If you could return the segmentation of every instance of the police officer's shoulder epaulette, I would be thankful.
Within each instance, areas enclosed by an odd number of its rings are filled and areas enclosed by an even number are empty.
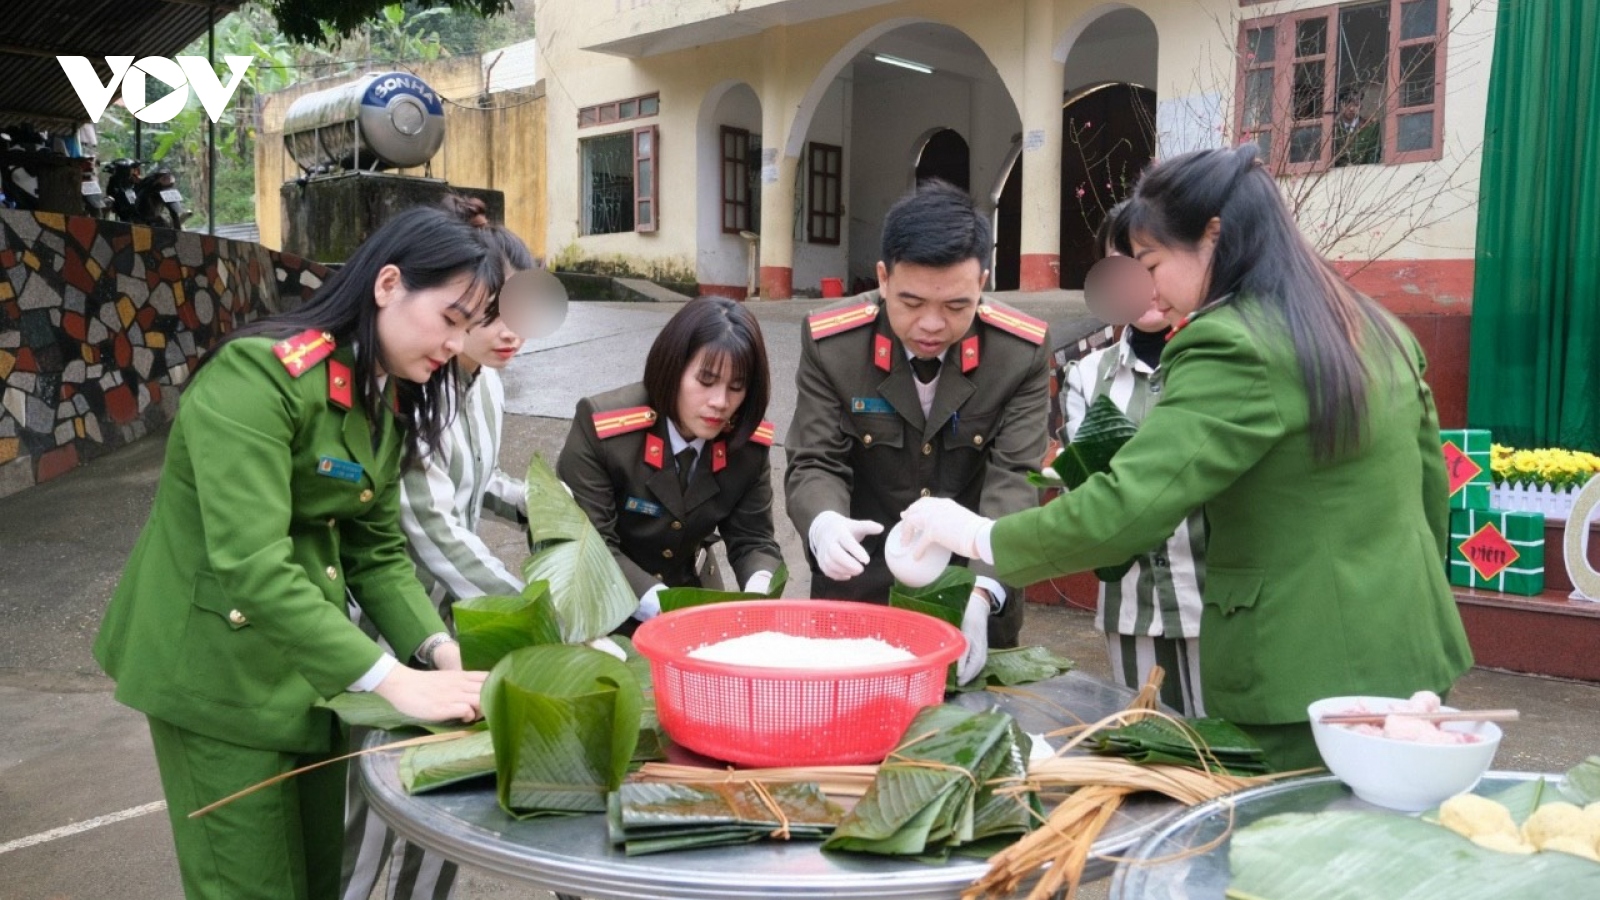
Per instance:
[[[750,439],[753,442],[767,447],[771,447],[774,441],[775,435],[774,424],[769,420],[763,420],[755,431],[751,434]]]
[[[1036,345],[1042,344],[1046,337],[1048,326],[1046,322],[1013,309],[988,302],[979,305],[978,317],[988,325],[1011,334]]]
[[[315,329],[308,329],[298,334],[278,341],[273,346],[273,351],[290,375],[297,378],[333,353],[337,346],[331,333]]]
[[[848,331],[870,323],[876,320],[879,310],[878,304],[865,302],[860,304],[840,309],[821,310],[810,315],[808,321],[811,337],[816,340]]]
[[[595,413],[592,418],[597,435],[601,440],[636,431],[653,425],[657,417],[655,411],[648,405]]]

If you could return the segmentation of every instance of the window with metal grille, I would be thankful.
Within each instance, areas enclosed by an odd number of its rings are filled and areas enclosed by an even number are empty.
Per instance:
[[[1369,0],[1244,20],[1240,28],[1235,121],[1241,142],[1256,142],[1275,173],[1302,174],[1346,165],[1393,164],[1442,158],[1444,50],[1449,5],[1441,0]]]

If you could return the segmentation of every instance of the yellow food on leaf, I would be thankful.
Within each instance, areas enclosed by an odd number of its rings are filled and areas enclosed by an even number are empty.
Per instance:
[[[1547,839],[1540,849],[1544,852],[1562,852],[1586,858],[1600,863],[1600,854],[1593,843],[1577,836],[1562,834]]]
[[[1559,837],[1569,837],[1588,846],[1591,851],[1600,840],[1600,823],[1573,804],[1562,802],[1554,802],[1540,806],[1522,825],[1522,838],[1542,850],[1548,842]]]
[[[1520,844],[1521,837],[1509,810],[1498,802],[1470,793],[1466,793],[1450,798],[1440,806],[1439,824],[1465,837],[1475,839],[1480,836],[1502,835]]]

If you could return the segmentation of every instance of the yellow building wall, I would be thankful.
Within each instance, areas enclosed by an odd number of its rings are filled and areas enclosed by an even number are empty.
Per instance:
[[[418,66],[412,71],[445,99],[446,139],[429,166],[395,170],[405,174],[438,178],[456,186],[499,190],[505,195],[505,225],[525,242],[537,258],[546,256],[547,230],[545,216],[548,190],[545,159],[546,100],[542,81],[532,89],[496,92],[484,96],[481,58],[474,56],[442,60]],[[277,250],[283,241],[280,187],[301,174],[281,140],[285,112],[298,97],[349,82],[350,75],[302,84],[262,98],[262,128],[256,143],[256,207],[261,243]]]

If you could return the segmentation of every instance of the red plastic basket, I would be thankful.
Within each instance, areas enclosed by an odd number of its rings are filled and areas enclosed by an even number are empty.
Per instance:
[[[877,763],[888,754],[920,708],[942,702],[947,666],[965,651],[965,637],[948,623],[924,614],[873,604],[824,600],[804,601],[770,600],[711,604],[662,615],[642,624],[633,638],[637,650],[651,662],[658,717],[672,740],[705,756],[749,766],[785,766]],[[914,660],[831,671],[750,667],[699,660],[687,655],[702,646],[765,630],[816,638],[877,638],[913,653]]]

